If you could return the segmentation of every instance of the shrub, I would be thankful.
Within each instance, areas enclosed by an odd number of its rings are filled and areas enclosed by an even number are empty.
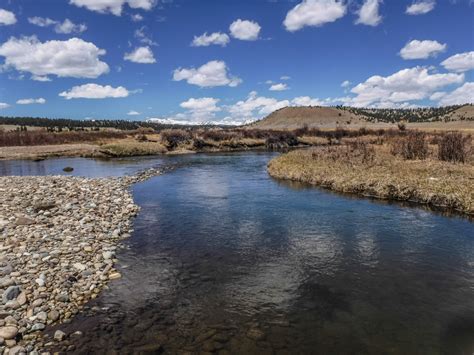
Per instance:
[[[405,131],[406,130],[406,126],[405,123],[401,122],[400,121],[397,125],[399,130],[401,131]]]
[[[179,146],[180,144],[187,143],[192,139],[192,133],[188,131],[180,129],[169,129],[161,131],[161,140],[168,150],[172,150]]]
[[[202,138],[206,140],[220,141],[229,140],[233,138],[236,138],[241,135],[236,131],[225,130],[221,129],[215,130],[217,129],[210,129],[212,130],[207,130],[202,133],[201,134]]]
[[[0,146],[18,146],[41,145],[51,145],[84,142],[92,142],[103,139],[122,138],[127,137],[127,132],[119,131],[110,131],[106,130],[100,131],[82,131],[60,132],[49,132],[45,130],[29,131],[23,131],[18,130],[14,131],[0,131]]]
[[[374,147],[363,141],[359,139],[348,143],[347,148],[347,156],[354,158],[359,161],[363,163],[370,163],[374,161],[376,153]]]
[[[294,133],[288,132],[280,132],[266,139],[266,140],[265,144],[267,148],[272,149],[277,149],[286,148],[294,146],[297,146],[299,143],[297,138]]]
[[[399,155],[408,160],[421,159],[426,159],[429,153],[428,144],[426,138],[426,134],[423,132],[411,132],[406,136],[396,140],[392,144],[391,151],[393,155]]]
[[[439,160],[446,161],[455,162],[455,163],[459,162],[463,163],[467,161],[470,153],[471,137],[470,135],[464,136],[458,132],[451,132],[443,135],[442,137],[438,138],[438,156]]]

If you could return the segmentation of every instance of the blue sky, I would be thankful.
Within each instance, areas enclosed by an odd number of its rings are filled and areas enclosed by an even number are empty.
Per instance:
[[[142,120],[152,118],[182,122],[244,122],[262,117],[276,109],[290,105],[345,105],[371,107],[406,107],[447,105],[473,102],[474,36],[474,5],[472,0],[396,0],[307,0],[303,1],[261,0],[250,1],[226,0],[1,0],[0,8],[0,115]]]

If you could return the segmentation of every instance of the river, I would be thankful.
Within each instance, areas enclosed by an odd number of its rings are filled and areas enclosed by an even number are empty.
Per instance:
[[[122,279],[111,282],[108,288],[70,323],[59,327],[69,333],[80,329],[85,335],[74,341],[76,353],[140,353],[191,354],[203,352],[223,354],[472,354],[474,350],[474,228],[469,220],[455,216],[447,216],[420,208],[347,196],[308,186],[274,180],[266,173],[266,164],[276,153],[201,154],[161,158],[118,159],[107,161],[74,158],[68,159],[52,159],[41,162],[21,161],[0,162],[0,175],[59,174],[65,166],[75,167],[73,174],[93,177],[123,175],[154,166],[175,166],[170,172],[135,185],[132,193],[141,210],[134,223],[134,233],[118,256]]]

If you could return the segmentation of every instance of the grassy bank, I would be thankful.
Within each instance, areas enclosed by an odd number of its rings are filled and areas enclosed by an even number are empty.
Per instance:
[[[273,159],[268,166],[268,171],[272,177],[304,182],[328,188],[335,191],[358,194],[383,199],[408,201],[440,207],[453,210],[474,216],[474,168],[471,152],[463,164],[440,160],[437,146],[426,144],[422,156],[411,159],[399,155],[395,147],[403,146],[403,142],[393,141],[392,142],[376,145],[357,142],[343,146],[322,147],[293,151]]]

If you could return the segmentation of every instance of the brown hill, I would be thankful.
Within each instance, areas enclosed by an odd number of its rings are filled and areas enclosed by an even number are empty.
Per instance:
[[[333,129],[339,126],[366,125],[368,124],[364,116],[355,114],[348,111],[333,107],[286,107],[278,110],[272,113],[265,118],[251,125],[252,128],[269,129],[294,129],[306,125],[309,127],[316,127],[320,128]]]
[[[324,107],[287,107],[277,110],[261,120],[250,125],[251,128],[266,129],[294,129],[305,126],[323,129],[334,129],[338,127],[358,129],[362,127],[373,128],[381,128],[396,127],[396,123],[401,121],[405,122],[409,121],[408,127],[427,129],[439,129],[443,130],[456,129],[474,129],[474,105],[467,105],[436,108],[404,109],[375,109]]]

